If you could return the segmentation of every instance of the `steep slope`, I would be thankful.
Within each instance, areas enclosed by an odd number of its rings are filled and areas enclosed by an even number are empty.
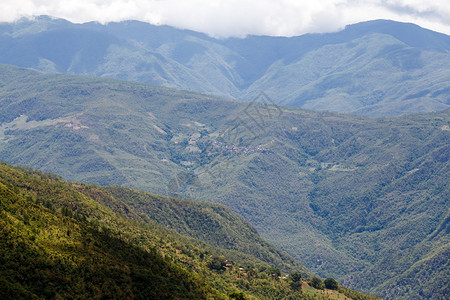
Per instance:
[[[228,299],[227,294],[232,292],[243,293],[250,299],[310,299],[310,292],[305,293],[288,279],[280,280],[269,275],[277,269],[262,261],[237,251],[229,251],[178,235],[175,231],[167,230],[149,220],[155,215],[147,214],[141,218],[148,218],[145,222],[139,221],[139,215],[118,198],[113,197],[107,190],[94,186],[65,182],[54,175],[12,167],[1,164],[0,169],[0,243],[1,261],[0,274],[1,298],[21,297],[30,299],[51,298],[170,299]],[[340,287],[343,294],[357,293],[363,300],[373,298]],[[304,268],[291,258],[284,266]],[[98,199],[108,202],[114,211],[99,203]],[[168,201],[153,195],[152,202]],[[221,267],[224,261],[231,265],[226,269]],[[246,271],[241,271],[235,266],[242,266]],[[191,203],[192,211],[196,210],[195,204]],[[89,198],[89,194],[95,195],[97,199]],[[134,192],[123,189],[124,194]],[[339,292],[335,291],[331,295],[338,296]],[[189,203],[184,201],[183,206],[188,207]],[[118,193],[121,188],[113,188]],[[322,293],[319,289],[312,293]],[[249,238],[248,243],[254,242]]]
[[[243,103],[141,84],[86,77],[42,74],[9,66],[1,66],[0,111],[0,159],[17,164],[28,165],[60,174],[65,178],[101,184],[118,184],[168,195],[225,204],[252,223],[262,236],[295,257],[320,276],[331,276],[350,286],[389,298],[423,293],[446,294],[445,263],[438,263],[445,256],[448,243],[447,219],[449,208],[449,142],[450,111],[397,118],[367,119],[346,115],[305,111],[273,105],[270,99],[261,94],[260,102]],[[193,237],[209,239],[194,221],[189,228],[185,222],[164,223],[163,216],[155,220]],[[122,191],[127,205],[152,199],[152,195]],[[210,240],[230,249],[240,250],[227,235],[236,228],[224,226],[221,230],[224,244]],[[189,211],[182,208],[182,203],[168,201],[163,205],[174,212],[163,215],[189,215]],[[160,209],[150,203],[134,208],[141,213],[161,214]],[[420,274],[413,271],[422,264],[431,271],[426,284]],[[199,214],[220,220],[220,214],[206,211]]]
[[[311,109],[353,113],[370,116],[388,116],[441,110],[448,107],[450,76],[450,37],[409,24],[383,20],[371,21],[348,26],[343,31],[327,34],[309,34],[291,38],[258,36],[250,36],[243,39],[214,39],[200,33],[163,26],[157,26],[135,21],[128,21],[103,25],[97,23],[73,24],[66,21],[47,17],[39,17],[33,20],[22,20],[16,23],[0,23],[0,63],[7,63],[48,72],[95,75],[131,80],[245,100],[252,100],[262,91],[267,92],[276,102]]]
[[[0,273],[1,296],[6,299],[23,298],[31,299],[52,298],[94,298],[105,297],[113,299],[124,298],[198,298],[206,298],[208,294],[220,296],[218,292],[208,287],[202,278],[166,259],[157,250],[149,248],[149,242],[155,236],[145,234],[142,228],[133,228],[123,220],[75,192],[56,178],[23,172],[1,165],[0,177],[1,222],[0,239],[1,262]],[[143,238],[145,247],[130,242],[130,229],[136,230],[135,235]],[[123,228],[122,233],[117,232],[116,225]],[[42,199],[44,189],[49,189]],[[90,222],[82,221],[83,218],[89,218]],[[54,211],[62,208],[61,214]],[[75,208],[75,216],[71,209]]]
[[[237,251],[249,255],[286,271],[295,269],[305,274],[311,274],[309,271],[284,252],[279,250],[262,239],[252,225],[222,205],[214,204],[207,202],[196,202],[171,198],[163,197],[145,192],[125,188],[118,186],[106,187],[101,194],[97,187],[92,188],[84,186],[77,189],[117,212],[118,210],[115,199],[120,199],[122,205],[118,211],[125,211],[130,218],[148,223],[149,219],[163,226],[174,230],[183,235],[192,237],[211,245],[219,248]],[[131,210],[135,215],[129,216]]]

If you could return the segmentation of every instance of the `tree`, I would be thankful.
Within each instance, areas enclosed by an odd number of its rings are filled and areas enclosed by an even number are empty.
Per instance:
[[[324,285],[321,279],[317,277],[313,277],[311,281],[311,286],[312,286],[317,289],[323,289],[324,287]]]
[[[300,272],[294,272],[290,274],[289,277],[291,281],[290,286],[292,290],[301,290],[302,281],[301,283],[302,276]]]
[[[214,256],[208,266],[210,266],[208,267],[213,270],[217,270],[219,271],[224,269],[225,264],[224,260],[219,257],[215,256]]]
[[[324,281],[325,287],[328,289],[337,290],[338,288],[338,284],[336,280],[332,278],[326,278]]]
[[[294,273],[291,273],[289,277],[290,277],[290,278],[293,282],[297,282],[301,280],[302,278],[302,277],[301,273],[297,272],[292,272]]]

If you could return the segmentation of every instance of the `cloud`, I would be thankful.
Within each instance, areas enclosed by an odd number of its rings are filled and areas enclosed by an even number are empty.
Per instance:
[[[233,36],[242,37],[249,34],[291,36],[305,33],[338,31],[346,25],[372,19],[389,19],[406,22],[411,22],[430,29],[450,34],[450,2],[446,0],[425,1],[421,0],[322,0],[318,1],[278,0],[122,0],[1,0],[0,7],[0,21],[14,21],[24,16],[41,15],[48,15],[67,19],[73,22],[97,21],[104,23],[129,19],[134,19],[149,22],[155,24],[164,24],[203,32],[216,37],[226,37]]]

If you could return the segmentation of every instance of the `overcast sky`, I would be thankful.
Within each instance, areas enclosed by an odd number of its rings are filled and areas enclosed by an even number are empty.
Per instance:
[[[305,33],[330,32],[342,29],[345,25],[373,19],[390,19],[398,21],[415,23],[423,27],[448,34],[450,34],[450,0],[288,0],[0,0],[0,21],[11,22],[23,16],[42,15],[48,15],[67,19],[74,22],[98,21],[102,23],[131,19],[145,21],[155,24],[163,24],[200,31],[216,37],[243,36],[248,34],[293,36]]]

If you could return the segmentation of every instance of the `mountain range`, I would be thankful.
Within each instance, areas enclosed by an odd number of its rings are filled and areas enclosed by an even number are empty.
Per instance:
[[[263,91],[277,103],[310,109],[352,113],[371,117],[392,116],[418,112],[428,112],[442,110],[449,106],[450,92],[450,37],[415,25],[385,20],[378,20],[350,25],[340,32],[321,34],[310,34],[294,37],[249,36],[245,38],[216,39],[201,33],[164,26],[156,26],[136,21],[101,24],[93,22],[76,25],[65,20],[43,16],[32,19],[22,19],[16,23],[0,23],[0,62],[52,73],[82,74],[136,81],[242,100],[253,100]]]
[[[389,299],[442,299],[449,295],[449,205],[450,109],[433,113],[371,119],[347,114],[310,111],[279,105],[264,93],[259,94],[256,101],[242,102],[135,82],[76,75],[45,74],[8,65],[0,65],[0,159],[15,164],[29,166],[79,182],[125,186],[164,195],[223,204],[252,224],[263,237],[295,258],[319,276],[336,278],[342,285]],[[262,248],[254,245],[248,248],[239,246],[249,233],[254,238],[254,232],[249,228],[246,234],[229,235],[246,224],[217,229],[219,239],[206,235],[191,211],[173,207],[169,200],[155,207],[145,202],[149,196],[143,192],[131,192],[115,186],[106,190],[114,197],[118,197],[138,215],[156,215],[156,221],[191,237],[200,238],[218,247],[239,251],[278,265],[282,256],[265,254],[270,247],[259,240]],[[169,221],[174,216],[182,216],[179,220]]]

